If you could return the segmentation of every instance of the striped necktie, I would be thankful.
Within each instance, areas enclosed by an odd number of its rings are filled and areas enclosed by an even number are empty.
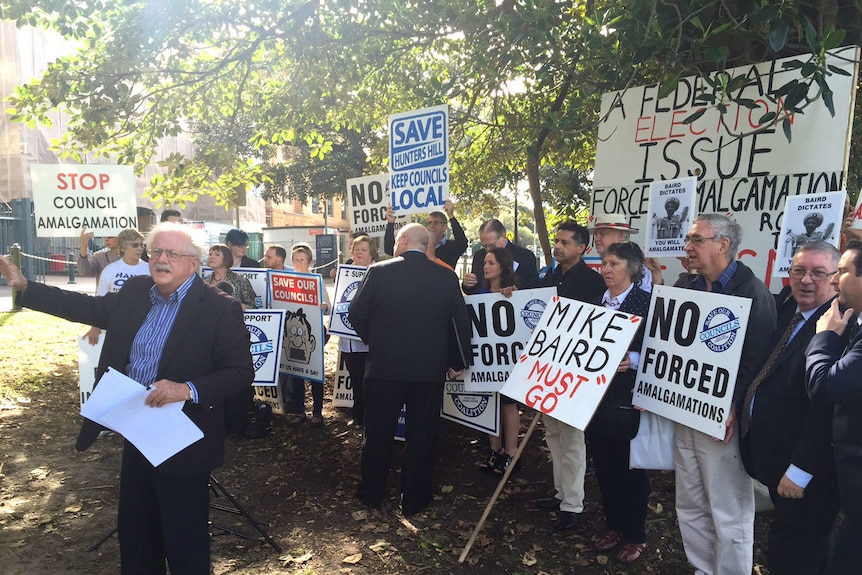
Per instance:
[[[790,340],[798,325],[804,319],[801,312],[796,312],[764,365],[758,373],[747,390],[743,403],[741,414],[741,432],[744,437],[749,431],[751,410],[753,399],[758,387],[770,372],[776,363],[778,358]]]

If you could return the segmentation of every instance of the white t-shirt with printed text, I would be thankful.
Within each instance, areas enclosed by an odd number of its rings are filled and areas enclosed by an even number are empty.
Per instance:
[[[118,292],[127,279],[134,276],[150,274],[148,263],[143,261],[133,266],[128,264],[122,259],[107,265],[102,271],[97,290],[97,295],[103,295]]]

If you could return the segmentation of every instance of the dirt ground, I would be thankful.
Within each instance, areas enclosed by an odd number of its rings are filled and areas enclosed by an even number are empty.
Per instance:
[[[457,560],[497,484],[497,477],[482,472],[477,464],[484,451],[484,439],[477,433],[447,421],[441,433],[435,477],[437,492],[432,508],[408,520],[398,513],[397,488],[402,446],[396,443],[386,512],[367,512],[352,498],[357,481],[361,434],[348,424],[350,411],[331,408],[332,381],[328,381],[323,426],[302,425],[291,428],[277,415],[273,434],[263,439],[230,440],[226,446],[226,464],[213,473],[219,482],[283,550],[277,553],[245,517],[214,508],[211,513],[212,524],[239,534],[213,529],[212,558],[214,574],[377,574],[437,573],[504,574],[555,574],[692,573],[683,553],[673,505],[673,474],[652,473],[647,553],[632,567],[621,566],[613,557],[594,553],[589,543],[604,527],[594,475],[587,475],[585,520],[577,532],[557,536],[552,530],[554,514],[531,509],[530,500],[550,494],[551,468],[539,425],[525,449],[521,468],[511,477],[464,564]],[[8,575],[109,574],[119,573],[119,553],[116,535],[90,549],[115,527],[121,447],[120,438],[102,439],[83,454],[73,450],[79,424],[77,386],[78,378],[74,342],[57,341],[30,360],[42,369],[24,395],[0,397],[0,573]],[[758,514],[755,562],[762,565],[768,514]],[[328,373],[334,371],[334,340],[327,346]],[[214,491],[213,504],[231,507],[230,500]],[[0,330],[12,329],[6,325],[9,314],[0,314]],[[522,433],[534,412],[523,411]],[[758,564],[756,573],[767,573]]]

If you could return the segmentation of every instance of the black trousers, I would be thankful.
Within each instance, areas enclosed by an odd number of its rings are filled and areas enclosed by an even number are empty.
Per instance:
[[[350,377],[354,404],[353,407],[353,418],[355,423],[364,423],[365,417],[365,396],[364,383],[365,365],[367,356],[367,352],[342,352]]]
[[[602,503],[608,529],[622,532],[625,543],[646,543],[645,522],[648,512],[647,504],[650,491],[650,486],[646,471],[638,469],[629,469],[630,440],[614,438],[601,434],[587,431],[586,436],[595,469],[596,477],[601,493]]]
[[[209,503],[208,473],[179,478],[167,477],[160,473],[133,447],[126,443],[122,457],[118,523],[122,575],[166,575],[166,562],[174,575],[206,575],[210,574]]]
[[[839,507],[839,496],[837,487],[833,481],[826,482],[815,476],[806,488],[802,499],[790,499],[779,496],[777,492],[777,484],[768,486],[770,497],[775,508],[772,524],[768,535],[767,562],[771,575],[817,575],[824,572],[828,559],[834,529]]]
[[[405,515],[414,514],[429,504],[432,498],[432,474],[434,458],[434,446],[439,426],[442,402],[443,382],[407,382],[384,380],[366,379],[364,387],[366,392],[365,427],[361,458],[361,477],[356,496],[364,503],[376,508],[381,504],[391,463],[393,439],[402,405],[406,405],[406,440],[401,475],[402,510]]]

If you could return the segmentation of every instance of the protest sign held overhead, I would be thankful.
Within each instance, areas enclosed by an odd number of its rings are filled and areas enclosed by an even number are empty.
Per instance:
[[[470,295],[465,297],[472,328],[471,349],[473,362],[462,377],[467,391],[499,391],[524,349],[524,345],[537,325],[549,301],[556,293],[556,288],[541,288],[515,291],[509,299],[498,293]]]
[[[676,180],[653,182],[650,187],[650,191],[648,212],[650,217],[644,253],[645,257],[685,256],[685,242],[684,238],[692,224],[695,215],[697,178],[691,177]]]
[[[320,307],[321,300],[322,280],[320,274],[311,274],[270,270],[269,275],[272,308],[286,310],[284,328],[283,350],[280,371],[308,380],[322,382],[324,378],[324,338],[323,313]]]
[[[429,108],[389,115],[389,139],[390,185],[389,201],[398,216],[441,210],[449,194],[449,169],[448,106],[442,105]]]
[[[371,237],[384,238],[387,221],[386,212],[391,200],[389,185],[389,174],[379,174],[371,176],[349,179],[347,181],[347,198],[349,198],[350,206],[348,213],[350,228],[354,234],[364,233]],[[396,216],[394,224],[396,233],[400,228],[409,223],[409,218],[400,211]]]
[[[571,299],[554,296],[545,310],[502,390],[503,394],[581,430],[585,429],[608,387],[642,321],[640,317]]]
[[[794,254],[803,244],[821,240],[829,243],[838,248],[846,197],[846,191],[839,191],[812,195],[788,197],[781,229],[781,243],[777,262],[774,273],[774,277],[787,277]]]
[[[808,82],[790,57],[712,73],[709,80],[719,85],[734,77],[747,82],[732,95],[743,100],[718,106],[706,101],[714,92],[705,78],[681,77],[675,90],[665,96],[657,83],[603,94],[598,131],[591,213],[622,214],[628,216],[633,227],[642,230],[631,239],[644,246],[649,217],[649,192],[652,182],[697,177],[697,200],[692,212],[730,214],[745,230],[738,257],[774,292],[780,291],[782,282],[772,279],[782,241],[781,232],[786,198],[798,195],[820,194],[844,189],[857,70],[858,47],[841,48],[826,54],[826,64],[836,72],[828,78],[835,114],[820,102],[806,108],[804,114],[786,111],[774,91],[791,81]],[[661,262],[669,267],[666,278],[684,270],[675,259],[667,258]],[[785,118],[794,136],[789,140],[782,129]]]
[[[633,404],[719,439],[725,438],[725,421],[729,414],[748,323],[751,300],[747,298],[664,286],[654,286],[634,393]]]
[[[348,315],[351,302],[362,282],[367,272],[367,268],[361,266],[341,265],[337,268],[335,281],[334,300],[329,329],[330,333],[352,339],[360,339],[349,320]]]
[[[99,236],[117,236],[123,229],[138,228],[134,173],[131,166],[42,164],[31,166],[36,230],[37,237],[64,237],[77,236],[85,227]]]

